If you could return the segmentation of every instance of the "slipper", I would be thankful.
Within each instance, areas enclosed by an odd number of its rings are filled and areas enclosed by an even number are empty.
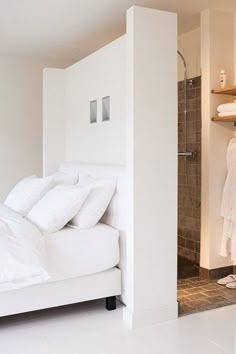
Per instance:
[[[236,275],[232,274],[228,275],[228,276],[218,280],[217,283],[220,285],[227,285],[227,284],[235,282],[236,284]]]
[[[236,289],[236,281],[226,284],[226,287],[230,289]]]

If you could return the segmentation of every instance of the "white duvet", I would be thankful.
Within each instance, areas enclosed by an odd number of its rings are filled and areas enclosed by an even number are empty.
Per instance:
[[[21,288],[26,286],[43,282],[49,279],[49,276],[46,270],[45,263],[46,250],[45,249],[45,242],[43,236],[36,226],[35,226],[25,219],[17,215],[6,209],[1,206],[0,209],[0,291],[4,291]]]

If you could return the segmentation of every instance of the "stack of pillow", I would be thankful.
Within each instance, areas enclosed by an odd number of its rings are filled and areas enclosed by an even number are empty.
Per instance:
[[[9,208],[15,211],[37,226],[41,232],[45,234],[57,232],[69,223],[71,227],[83,229],[95,226],[99,221],[108,207],[116,188],[116,178],[96,179],[88,175],[80,175],[76,172],[73,174],[68,174],[63,171],[60,171],[52,176],[41,178],[36,176],[32,176],[25,178],[18,183],[9,194],[4,203]]]
[[[236,102],[231,102],[233,103],[229,103],[221,104],[217,107],[218,115],[220,117],[235,116],[236,114]]]

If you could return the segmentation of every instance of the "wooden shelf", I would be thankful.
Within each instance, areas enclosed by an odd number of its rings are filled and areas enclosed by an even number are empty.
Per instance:
[[[216,94],[231,95],[236,96],[236,86],[228,86],[230,87],[221,88],[212,90],[211,92],[214,94]],[[236,125],[236,115],[232,115],[230,116],[221,117],[217,116],[212,118],[212,121],[219,122],[233,122],[235,127]]]
[[[211,92],[215,94],[233,95],[236,95],[236,86],[231,86],[229,87],[217,89],[212,90]]]
[[[236,115],[231,116],[221,117],[217,116],[212,118],[212,121],[225,122],[236,122]]]

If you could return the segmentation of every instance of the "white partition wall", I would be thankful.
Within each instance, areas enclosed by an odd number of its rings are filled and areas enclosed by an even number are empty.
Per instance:
[[[127,19],[127,152],[127,161],[129,173],[129,207],[128,252],[129,275],[128,282],[128,301],[124,316],[131,327],[158,322],[177,317],[177,311],[176,285],[177,279],[177,154],[177,21],[176,14],[138,7],[134,7],[128,10]]]
[[[177,316],[177,156],[177,14],[133,6],[127,13],[127,34],[79,62],[62,71],[47,69],[44,74],[44,169],[47,174],[53,172],[61,160],[111,164],[126,164],[128,169],[127,186],[129,192],[126,209],[128,205],[127,247],[126,252],[128,277],[124,290],[127,308],[123,316],[132,327],[170,319]],[[110,96],[110,121],[102,121],[102,97]],[[97,101],[97,122],[90,124],[90,101]]]
[[[125,164],[126,160],[126,37],[123,36],[95,52],[82,60],[63,70],[49,68],[44,70],[44,117],[43,121],[44,139],[43,147],[44,163],[44,174],[50,174],[56,170],[61,161],[74,161],[109,164]],[[110,121],[102,121],[102,100],[105,96],[110,98]],[[90,101],[96,101],[97,109],[97,122],[90,124]]]
[[[66,146],[65,152],[67,161],[83,161],[92,163],[115,164],[125,164],[126,156],[126,94],[126,36],[123,36],[95,52],[77,63],[66,69],[65,74],[65,88]],[[110,121],[102,121],[102,99],[109,96],[110,102]],[[91,125],[90,120],[90,101],[96,101],[97,111],[97,121]]]

